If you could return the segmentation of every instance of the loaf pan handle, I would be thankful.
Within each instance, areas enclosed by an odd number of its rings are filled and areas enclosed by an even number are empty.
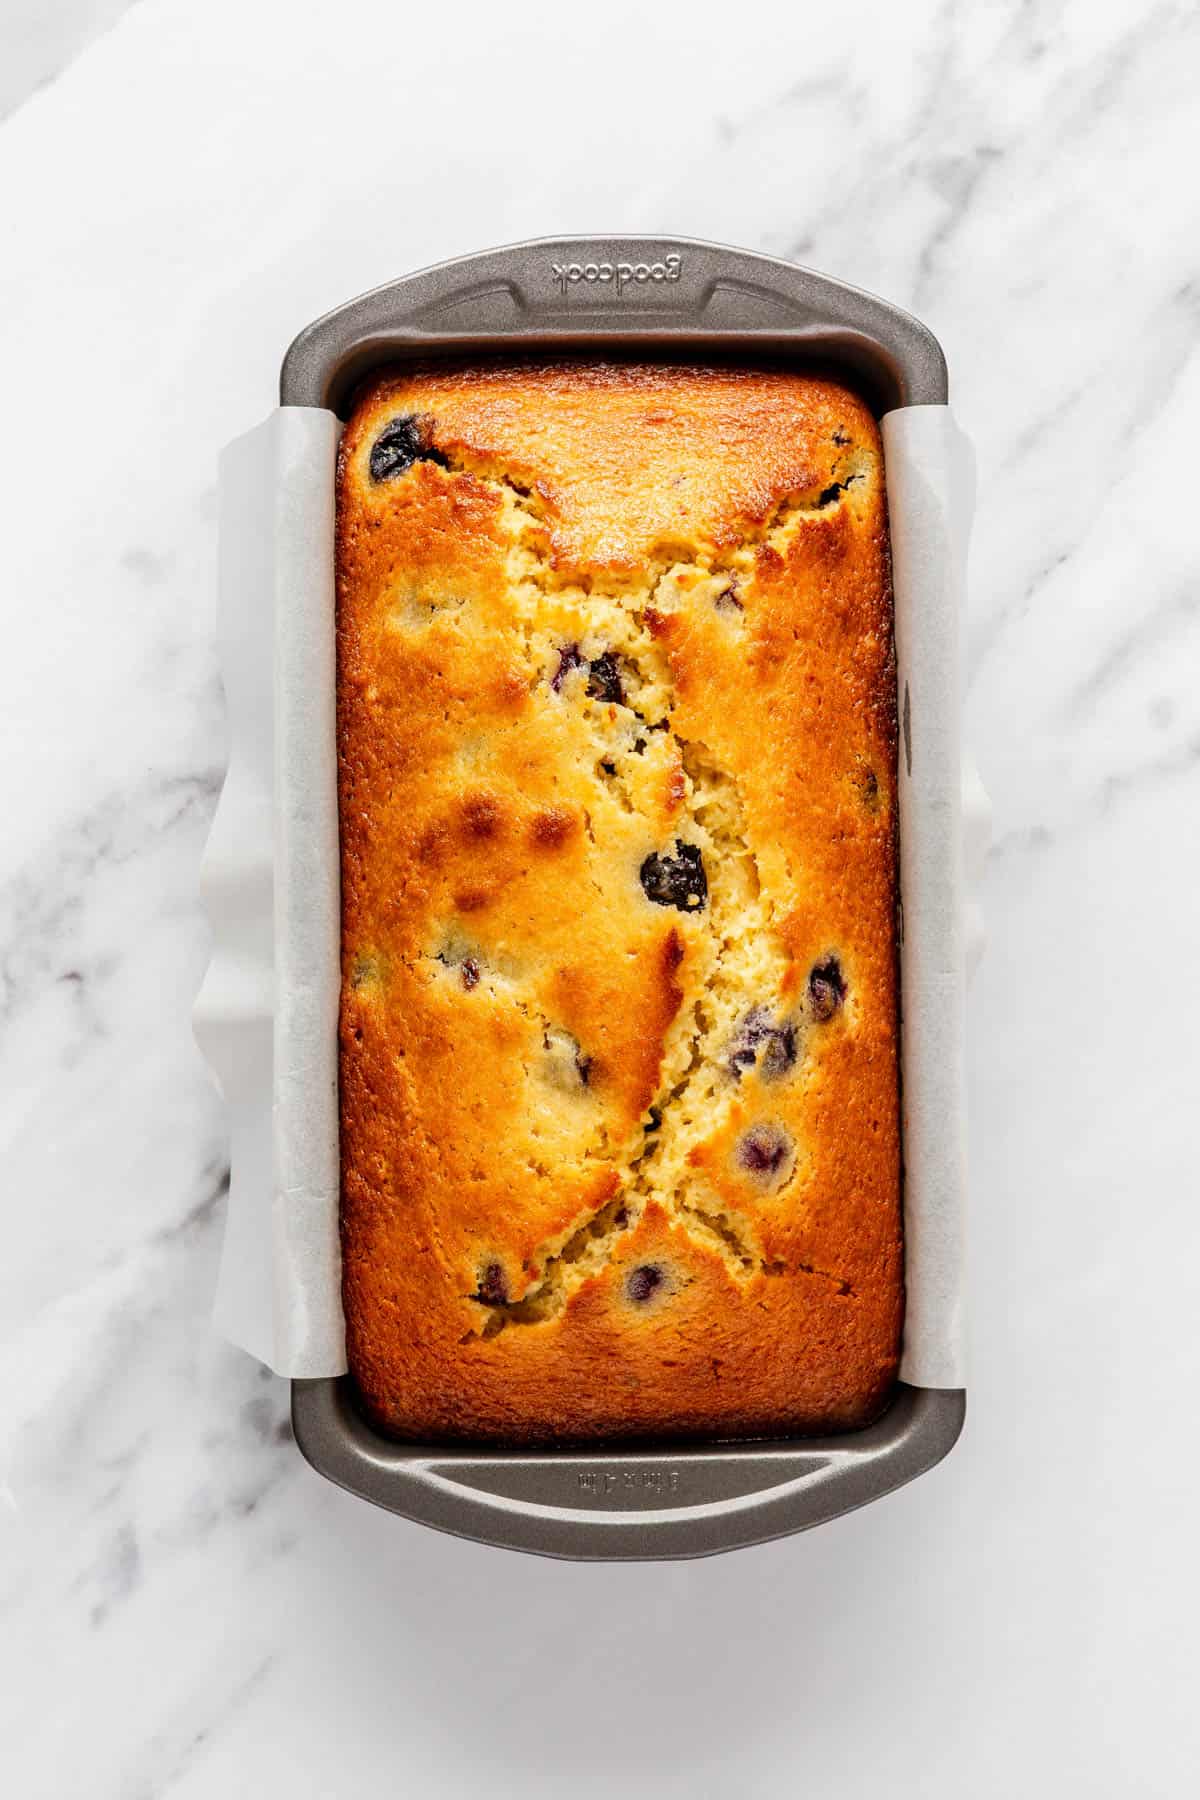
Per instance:
[[[632,337],[649,350],[679,342],[702,354],[707,340],[723,355],[740,350],[761,356],[805,349],[860,368],[878,410],[947,401],[947,366],[936,338],[912,315],[845,283],[772,257],[697,240],[671,237],[578,237],[535,240],[438,265],[383,286],[337,308],[301,331],[286,355],[281,374],[281,403],[343,410],[358,378],[382,362],[432,352],[478,355],[511,349],[586,348],[594,352]]]
[[[874,1425],[853,1434],[770,1443],[601,1448],[596,1451],[510,1452],[398,1444],[377,1435],[361,1416],[349,1378],[292,1383],[292,1424],[300,1450],[315,1469],[348,1491],[415,1522],[492,1545],[574,1560],[670,1560],[703,1556],[780,1537],[830,1520],[909,1482],[945,1457],[960,1433],[965,1413],[965,1393],[899,1385],[888,1411]]]

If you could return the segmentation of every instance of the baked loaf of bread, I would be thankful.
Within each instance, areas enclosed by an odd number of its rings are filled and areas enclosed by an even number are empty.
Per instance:
[[[393,373],[362,392],[344,432],[338,472],[338,698],[344,954],[340,1069],[344,1293],[350,1365],[368,1412],[384,1430],[411,1438],[525,1444],[647,1435],[744,1436],[856,1427],[883,1408],[896,1373],[902,1310],[895,919],[895,679],[883,471],[878,427],[864,402],[836,380],[777,370],[569,362]]]

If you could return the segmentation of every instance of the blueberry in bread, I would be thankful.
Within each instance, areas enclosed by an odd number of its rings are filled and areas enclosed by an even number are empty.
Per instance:
[[[338,714],[344,929],[340,1085],[345,1314],[351,1368],[367,1410],[383,1429],[410,1438],[528,1444],[646,1436],[728,1437],[850,1429],[882,1409],[896,1375],[903,1301],[897,1082],[895,684],[883,466],[874,417],[842,382],[805,372],[579,361],[394,371],[359,394],[343,436],[338,475]]]

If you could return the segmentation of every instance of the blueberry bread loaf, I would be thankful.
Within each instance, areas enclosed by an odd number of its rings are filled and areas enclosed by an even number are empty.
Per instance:
[[[838,381],[782,371],[562,362],[406,373],[375,381],[359,398],[344,433],[338,476],[338,694],[344,957],[340,1063],[344,1297],[351,1369],[371,1416],[399,1436],[522,1444],[647,1435],[739,1436],[850,1428],[881,1410],[896,1374],[902,1308],[895,920],[895,681],[882,459],[875,419]]]

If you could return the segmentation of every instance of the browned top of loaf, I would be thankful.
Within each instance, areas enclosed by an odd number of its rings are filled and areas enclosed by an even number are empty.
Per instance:
[[[863,402],[837,381],[782,371],[563,362],[407,373],[375,381],[359,398],[344,434],[338,477],[339,735],[344,965],[341,1040],[344,1283],[350,1364],[371,1413],[401,1435],[530,1442],[644,1433],[753,1434],[857,1425],[881,1407],[895,1376],[902,1308],[895,993],[895,686],[883,475],[878,428]]]

